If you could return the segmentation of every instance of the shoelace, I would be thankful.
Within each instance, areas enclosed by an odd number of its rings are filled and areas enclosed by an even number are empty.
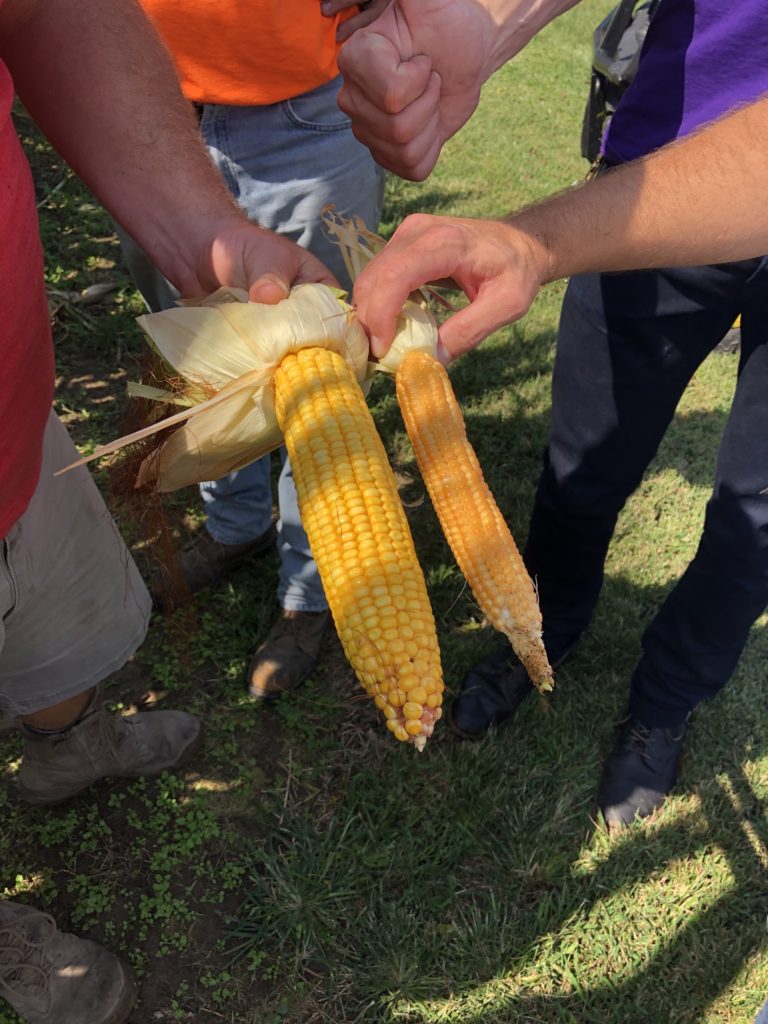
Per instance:
[[[650,730],[637,721],[630,730],[626,738],[626,745],[628,749],[641,755],[645,755],[648,741],[650,737]]]
[[[121,753],[117,736],[118,732],[115,716],[107,712],[104,708],[100,708],[96,713],[99,717],[99,740],[114,758],[121,768],[126,769],[126,762]],[[133,729],[137,723],[130,718],[121,717],[120,722],[128,729]]]
[[[53,965],[45,959],[45,948],[56,933],[56,923],[50,915],[37,911],[32,911],[23,917],[0,924],[0,992],[30,998],[45,998],[47,1008],[42,1012],[47,1013],[50,1007],[50,975]],[[46,937],[36,942],[30,940],[24,929],[24,923],[32,920],[43,922],[49,930]],[[32,962],[32,958],[39,959],[39,963]]]

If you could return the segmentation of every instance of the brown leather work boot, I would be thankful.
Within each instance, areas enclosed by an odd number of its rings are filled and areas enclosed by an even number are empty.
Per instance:
[[[136,778],[174,770],[191,758],[201,743],[201,728],[199,720],[189,713],[178,711],[153,711],[126,717],[109,712],[95,700],[82,718],[64,731],[46,734],[23,727],[24,742],[22,763],[18,776],[18,791],[21,798],[32,805],[54,804],[67,800],[103,777]]]
[[[276,534],[274,524],[269,529],[257,537],[245,543],[231,545],[218,542],[204,528],[184,546],[179,556],[179,565],[187,585],[193,592],[217,582],[233,569],[248,559],[264,555],[274,547]]]
[[[246,673],[246,681],[249,695],[257,700],[273,698],[284,692],[298,688],[313,670],[316,664],[323,635],[330,621],[330,611],[312,612],[291,611],[283,609],[267,637],[254,654]]]
[[[28,1024],[124,1024],[136,999],[136,987],[129,970],[118,958],[96,943],[59,931],[53,918],[30,907],[0,900],[0,994]]]

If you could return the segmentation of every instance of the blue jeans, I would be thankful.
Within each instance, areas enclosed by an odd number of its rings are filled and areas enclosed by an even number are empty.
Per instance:
[[[359,215],[373,231],[379,223],[385,176],[365,148],[353,137],[349,121],[336,105],[340,78],[296,98],[268,106],[204,105],[199,122],[203,138],[223,179],[249,217],[304,246],[327,265],[344,287],[351,287],[338,247],[325,236],[319,216],[324,206],[332,202],[342,216]],[[269,528],[273,516],[269,455],[221,480],[199,485],[207,515],[207,529],[216,540],[227,545],[248,542]],[[278,547],[281,563],[277,596],[283,609],[317,612],[328,607],[300,517],[290,463],[282,451],[282,468],[278,484]],[[135,243],[119,230],[127,265],[150,310],[172,307],[178,294],[150,263]]]
[[[714,483],[697,552],[643,634],[643,654],[631,681],[630,711],[649,727],[677,725],[701,700],[713,697],[725,684],[735,668],[752,625],[768,601],[768,279],[768,258],[713,266],[612,275],[585,275],[571,279],[563,306],[553,378],[552,422],[544,469],[539,482],[525,555],[526,566],[538,581],[547,650],[555,659],[571,647],[588,625],[602,585],[605,555],[620,511],[652,459],[691,377],[741,312],[741,345],[737,388],[720,443]]]

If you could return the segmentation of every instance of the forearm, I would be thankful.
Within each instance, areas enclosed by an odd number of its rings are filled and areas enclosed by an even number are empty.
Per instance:
[[[242,218],[212,166],[199,137],[191,108],[181,95],[169,58],[138,5],[131,0],[6,0],[0,8],[0,55],[7,62],[22,100],[49,139],[121,224],[137,239],[166,275],[179,285],[195,274],[190,264],[210,236]]]
[[[592,271],[615,271],[678,265],[695,265],[754,257],[768,251],[768,204],[765,197],[768,160],[768,99],[763,99],[648,157],[617,169],[509,218],[508,223],[528,236],[541,253],[544,281]]]
[[[493,41],[489,51],[489,59],[484,76],[485,80],[527,45],[534,36],[551,21],[566,11],[577,5],[582,0],[481,0],[480,4],[487,12],[494,27]]]

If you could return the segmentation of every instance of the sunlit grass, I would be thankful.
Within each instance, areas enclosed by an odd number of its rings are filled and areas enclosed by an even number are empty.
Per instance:
[[[98,786],[68,806],[34,811],[15,801],[12,783],[21,755],[18,736],[0,736],[0,891],[54,913],[62,925],[102,942],[131,960],[142,982],[142,999],[130,1024],[218,1021],[247,1024],[749,1024],[768,992],[766,941],[768,843],[765,673],[768,634],[761,618],[730,687],[695,715],[677,792],[651,821],[614,838],[593,825],[595,785],[640,647],[643,628],[694,552],[736,374],[734,357],[714,355],[700,368],[645,480],[623,511],[608,560],[605,588],[591,629],[563,670],[551,701],[530,700],[510,729],[464,746],[439,729],[422,756],[393,743],[353,679],[332,636],[308,686],[270,706],[254,706],[245,696],[241,675],[276,611],[276,554],[245,568],[199,600],[194,615],[155,620],[137,661],[117,677],[108,695],[125,708],[180,707],[203,719],[207,744],[193,765],[178,778]],[[419,186],[390,181],[384,230],[414,210],[494,217],[576,179],[586,170],[577,153],[592,28],[607,5],[586,0],[487,85],[476,119],[450,143],[435,175]],[[50,285],[73,291],[113,276],[120,287],[110,300],[87,310],[96,328],[65,307],[56,319],[60,408],[83,450],[120,433],[124,380],[135,378],[143,344],[132,318],[141,309],[122,271],[109,222],[48,150],[30,135],[28,143],[38,179]],[[453,378],[480,461],[519,542],[523,541],[547,432],[550,377],[563,284],[547,287],[523,322],[497,334],[454,368]],[[493,641],[443,542],[418,475],[389,381],[379,380],[370,400],[396,470],[433,602],[449,690]],[[123,502],[108,498],[147,566],[151,549]],[[174,516],[186,530],[201,521],[193,493],[174,497]],[[16,1020],[0,1009],[0,1024]]]

